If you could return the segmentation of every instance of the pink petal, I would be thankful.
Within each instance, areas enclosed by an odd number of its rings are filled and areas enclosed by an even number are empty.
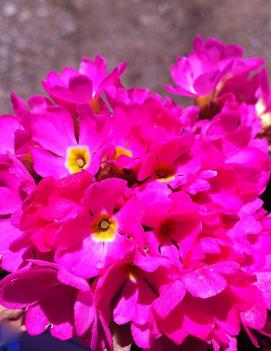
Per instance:
[[[186,293],[186,291],[183,285],[180,281],[177,281],[167,286],[166,286],[158,298],[154,301],[153,305],[153,309],[154,309],[159,318],[166,318],[173,309],[181,302],[184,297]]]
[[[38,335],[42,333],[48,328],[49,324],[50,324],[48,319],[44,312],[40,306],[36,304],[36,305],[29,307],[26,312],[25,322],[26,328],[29,334],[32,335]]]
[[[43,177],[52,176],[56,177],[57,178],[63,177],[63,176],[68,174],[68,170],[65,166],[65,159],[62,157],[57,156],[39,147],[32,147],[30,151],[31,151],[32,159],[33,157],[34,168],[37,173]]]
[[[257,273],[257,281],[255,285],[256,285],[261,292],[265,301],[266,305],[268,309],[271,309],[271,276],[270,272],[261,272]]]
[[[93,322],[96,316],[96,310],[93,303],[93,298],[90,292],[82,292],[82,291],[78,293],[74,308],[75,326],[76,331],[78,335],[82,335],[85,334],[88,329]]]
[[[105,210],[110,216],[113,212],[114,208],[116,208],[122,204],[123,200],[124,193],[127,187],[127,182],[124,180],[116,178],[110,178],[104,180],[100,182],[95,183],[89,187],[89,189],[86,194],[83,200],[83,204],[90,208],[93,213],[98,215]]]
[[[261,291],[256,291],[255,298],[255,302],[253,306],[249,309],[241,312],[241,318],[243,322],[244,323],[251,328],[259,330],[263,328],[266,322],[267,316],[267,311],[264,299],[260,292]]]
[[[20,206],[21,204],[21,200],[19,196],[19,192],[15,190],[0,186],[0,204],[1,202],[0,211],[0,215],[11,214],[17,210]],[[2,205],[5,204],[4,206]]]
[[[76,290],[67,286],[61,285],[51,289],[49,292],[47,289],[47,295],[42,298],[39,302],[42,310],[43,310],[49,321],[52,324],[51,331],[52,336],[54,336],[62,340],[66,340],[72,338],[74,334],[73,321],[73,309],[75,301],[76,294]]]
[[[78,103],[82,103],[89,102],[92,96],[92,84],[90,80],[86,77],[82,75],[79,75],[72,77],[69,82],[69,88],[73,96],[72,101]]]
[[[1,267],[5,270],[11,272],[15,271],[24,263],[26,258],[32,257],[31,253],[29,250],[30,244],[28,239],[23,236],[21,231],[12,225],[9,220],[2,219],[0,222],[0,245]],[[29,254],[26,253],[29,251]]]
[[[131,326],[131,330],[134,341],[138,347],[143,348],[149,348],[150,346],[150,329],[148,325],[143,326],[141,325],[137,325],[134,323],[132,323]]]
[[[35,116],[32,120],[32,128],[33,140],[44,149],[50,151],[59,156],[65,156],[68,147],[76,144],[74,133],[73,121],[71,115],[63,109],[59,108],[55,108],[51,112],[44,111],[44,114],[39,115]]]
[[[16,152],[15,151],[14,149],[15,143],[15,139],[16,131],[21,127],[20,124],[16,118],[12,116],[6,115],[0,117],[0,126],[1,138],[0,149],[0,153],[4,154],[8,151],[12,153]]]
[[[205,299],[216,295],[223,291],[227,287],[227,283],[223,276],[220,274],[207,268],[203,268],[196,271],[187,274],[183,276],[182,280],[186,288],[190,293],[191,295]]]
[[[57,277],[59,281],[66,285],[71,286],[80,291],[84,291],[89,292],[89,285],[87,281],[81,278],[74,275],[68,271],[63,269],[60,267],[57,273]]]
[[[113,311],[113,315],[114,321],[118,324],[125,324],[133,320],[135,316],[137,303],[138,295],[137,285],[129,281],[127,281],[122,292],[120,297]]]
[[[38,267],[31,269],[23,269],[13,273],[9,275],[0,282],[0,302],[5,306],[9,308],[22,308],[30,305],[34,303],[44,296],[48,293],[48,289],[53,286],[57,284],[56,275],[56,271],[49,268]]]

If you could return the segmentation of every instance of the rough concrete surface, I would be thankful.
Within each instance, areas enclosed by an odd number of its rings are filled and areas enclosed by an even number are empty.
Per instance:
[[[217,37],[229,43],[237,43],[244,47],[248,55],[263,55],[271,69],[271,0],[127,0],[0,0],[0,114],[9,110],[9,95],[12,90],[25,97],[41,92],[40,83],[48,70],[58,70],[67,65],[78,66],[81,56],[93,57],[97,53],[105,54],[111,67],[121,60],[126,60],[129,64],[124,80],[128,85],[145,86],[163,93],[163,84],[170,80],[168,66],[175,61],[176,56],[184,54],[190,49],[192,39],[197,34]]]

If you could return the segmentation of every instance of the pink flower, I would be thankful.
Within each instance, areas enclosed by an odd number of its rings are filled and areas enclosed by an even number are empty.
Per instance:
[[[120,86],[118,87],[112,87],[107,89],[107,96],[109,100],[111,105],[115,108],[118,106],[124,106],[135,105],[135,104],[139,105],[143,104],[146,100],[154,98],[158,100],[161,100],[161,96],[158,94],[149,90],[150,89],[140,88],[127,88]]]
[[[91,277],[99,274],[101,270],[113,260],[117,260],[129,254],[134,248],[134,240],[141,246],[143,231],[140,222],[142,211],[136,198],[129,199],[130,193],[125,180],[117,179],[108,179],[98,183],[90,184],[92,178],[86,171],[57,180],[50,178],[46,178],[38,185],[33,193],[23,204],[23,210],[19,220],[18,227],[21,231],[22,235],[30,246],[43,255],[55,255],[56,260],[74,273],[84,277]],[[77,236],[73,235],[76,230]]]
[[[32,96],[27,103],[12,93],[11,100],[15,114],[0,116],[0,268],[12,273],[0,282],[0,304],[12,309],[24,309],[27,332],[35,335],[50,329],[52,335],[64,340],[75,336],[93,351],[110,351],[135,344],[144,351],[236,351],[241,328],[248,336],[255,347],[259,347],[258,334],[271,336],[271,264],[270,175],[271,167],[268,142],[270,125],[270,88],[262,59],[244,58],[241,48],[211,39],[204,40],[199,37],[194,42],[192,51],[187,58],[180,58],[171,71],[176,86],[167,88],[172,92],[192,97],[197,105],[183,108],[170,99],[143,88],[125,88],[119,81],[126,65],[121,64],[108,75],[105,60],[98,55],[93,62],[84,57],[79,70],[65,68],[61,74],[49,73],[44,86],[50,97]]]
[[[87,210],[89,214],[89,223],[87,227],[87,231],[83,240],[79,238],[78,246],[71,250],[58,250],[56,260],[67,269],[80,276],[89,278],[97,275],[107,266],[111,263],[126,257],[134,250],[134,241],[142,242],[143,229],[140,224],[142,213],[138,203],[136,199],[127,200],[128,192],[127,184],[124,180],[111,178],[92,185],[88,188],[82,200],[82,204]]]
[[[232,209],[239,211],[242,205],[247,202],[253,201],[255,197],[262,193],[268,181],[270,169],[270,160],[267,153],[267,145],[265,141],[254,138],[254,132],[253,128],[244,117],[244,111],[223,111],[210,121],[200,121],[196,124],[201,130],[199,155],[205,168],[217,172],[209,181],[208,197],[205,201],[211,201],[229,210]]]
[[[179,58],[176,65],[172,66],[172,76],[178,85],[178,88],[172,90],[173,92],[177,92],[187,96],[199,96],[206,95],[213,91],[221,80],[231,71],[235,60],[237,61],[242,56],[243,52],[240,47],[232,45],[227,46],[215,39],[210,38],[205,41],[199,36],[193,40],[193,47],[192,51],[188,57]]]
[[[146,239],[146,244],[152,252],[157,256],[159,252],[173,260],[172,253],[177,246],[178,254],[178,262],[181,256],[182,262],[187,263],[194,245],[201,230],[201,219],[199,215],[199,208],[192,201],[186,193],[179,192],[168,195],[161,193],[161,196],[159,193],[154,196],[153,192],[147,190],[139,195],[144,205],[145,203],[144,214],[142,219],[142,223],[148,230],[145,235]],[[156,189],[157,193],[160,190]]]
[[[7,152],[13,153],[14,155],[15,151],[16,141],[16,136],[17,132],[21,129],[21,126],[19,122],[14,116],[9,115],[5,115],[0,117],[0,127],[2,139],[1,140],[0,149],[0,153],[3,154]]]
[[[101,311],[97,309],[96,303],[95,296],[92,291],[86,291],[80,290],[77,296],[77,299],[74,306],[74,321],[75,329],[77,334],[80,338],[83,343],[88,347],[93,350],[104,351],[105,348],[109,350],[113,350],[112,338],[108,323],[104,319],[104,317]]]
[[[269,253],[270,241],[271,241],[270,230],[270,216],[263,209],[261,200],[257,200],[244,206],[243,206],[239,213],[239,219],[233,227],[228,231],[228,235],[234,242],[234,249],[238,252],[239,262],[244,270],[251,273],[262,271],[266,264],[266,257]]]
[[[21,231],[17,229],[15,224],[16,220],[16,215],[21,209],[22,203],[29,195],[35,186],[34,180],[20,161],[10,154],[0,155],[0,177],[1,181],[0,192],[0,245],[1,267],[6,270],[11,271],[15,270],[22,264],[24,259],[23,255],[28,256],[26,253],[26,248],[19,243],[19,239],[22,235]],[[14,251],[10,248],[15,241],[18,244],[14,246]]]
[[[177,59],[177,63],[171,67],[171,74],[176,86],[166,85],[167,90],[174,94],[187,96],[195,98],[197,103],[204,111],[203,115],[212,117],[219,106],[223,105],[223,99],[238,100],[236,101],[256,104],[258,99],[260,90],[266,91],[266,73],[263,67],[264,61],[260,58],[242,58],[243,51],[240,47],[233,45],[227,45],[213,38],[204,39],[198,36],[193,43],[193,48],[188,57],[182,57]]]
[[[52,98],[59,104],[72,109],[74,105],[87,104],[91,107],[94,113],[100,113],[102,109],[107,109],[106,104],[101,97],[101,94],[110,88],[121,85],[120,81],[120,77],[125,69],[126,64],[122,63],[109,74],[107,74],[106,63],[105,59],[100,56],[96,56],[95,60],[91,61],[87,58],[83,58],[80,67],[78,71],[72,68],[66,67],[59,76],[56,72],[50,72],[43,84],[45,89]]]
[[[169,138],[165,141],[154,146],[145,158],[138,175],[138,179],[141,181],[149,179],[168,183],[173,188],[177,188],[185,183],[187,176],[187,171],[185,168],[186,162],[191,159],[190,151],[194,141],[193,134],[188,133],[181,136]]]
[[[114,264],[99,278],[95,292],[97,300],[97,308],[103,309],[106,320],[110,323],[112,319],[119,325],[123,325],[127,323],[131,323],[131,330],[133,338],[138,346],[147,349],[156,350],[151,347],[156,338],[161,336],[153,317],[151,306],[159,294],[159,291],[175,278],[176,274],[176,270],[172,264],[163,258],[159,259],[142,254],[138,252],[132,257]],[[114,283],[112,286],[112,279],[114,279]],[[114,300],[114,306],[111,305]]]
[[[0,214],[3,215],[13,214],[16,210],[20,208],[21,203],[34,188],[35,184],[33,179],[20,161],[10,154],[5,155],[0,155],[0,161],[1,167],[0,174],[1,178],[0,195],[0,200],[2,204],[6,204],[0,210]]]
[[[109,121],[96,119],[93,115],[81,115],[78,120],[74,120],[69,112],[61,107],[43,103],[36,107],[36,111],[32,119],[31,127],[32,131],[32,146],[30,150],[33,160],[35,172],[44,177],[49,176],[62,177],[70,173],[80,172],[82,169],[86,169],[93,174],[97,172],[100,166],[101,156],[101,150],[110,132]]]
[[[209,38],[205,41],[199,36],[193,40],[193,48],[188,57],[179,58],[176,65],[173,66],[171,71],[173,79],[177,83],[177,88],[171,88],[172,92],[192,97],[203,96],[214,93],[216,89],[222,90],[218,83],[223,83],[223,80],[230,80],[227,84],[231,83],[233,77],[236,81],[237,76],[247,76],[248,72],[258,69],[263,63],[263,59],[253,58],[246,59],[242,58],[243,51],[240,47],[233,45],[227,45],[213,38]]]
[[[255,314],[255,310],[259,303],[262,304],[263,300],[258,289],[250,284],[256,279],[252,276],[246,275],[238,269],[238,265],[233,262],[220,262],[219,264],[211,265],[207,267],[203,267],[193,272],[184,274],[182,278],[182,282],[176,282],[170,287],[162,293],[160,297],[155,301],[153,306],[158,323],[163,332],[171,339],[178,344],[182,343],[189,334],[206,342],[211,339],[217,340],[219,344],[225,346],[230,342],[230,338],[238,335],[241,321],[248,326],[255,329],[260,329],[265,325],[266,317],[266,306],[262,305],[260,314]],[[164,306],[165,302],[170,300],[169,296],[173,296],[179,291],[180,300],[174,305]]]
[[[23,100],[14,93],[12,93],[10,99],[13,107],[14,115],[12,116],[13,122],[9,122],[10,125],[9,128],[13,125],[14,130],[13,132],[10,130],[9,138],[13,138],[13,150],[10,150],[10,152],[14,153],[26,166],[31,172],[33,171],[32,167],[32,163],[31,156],[29,150],[30,145],[31,141],[31,130],[30,126],[31,118],[31,112],[28,107]],[[29,100],[29,105],[32,109],[35,100],[40,99],[40,97],[34,97]]]
[[[0,286],[0,298],[1,304],[8,308],[18,309],[27,308],[25,319],[25,324],[28,332],[32,335],[42,334],[48,327],[52,335],[60,339],[65,340],[74,336],[74,321],[73,310],[77,297],[78,291],[88,291],[89,287],[86,281],[71,274],[62,269],[58,269],[56,265],[40,261],[37,266],[20,270],[11,274],[1,281]]]
[[[70,240],[74,237],[68,235],[75,230],[85,233],[88,216],[84,211],[84,208],[80,208],[79,203],[84,190],[89,185],[91,178],[89,174],[84,172],[64,178],[61,182],[50,178],[44,179],[22,203],[20,202],[18,210],[11,218],[5,218],[1,219],[0,242],[0,247],[2,258],[1,266],[8,271],[13,271],[17,269],[21,266],[29,265],[28,258],[35,258],[52,261],[55,248],[61,243],[62,246],[73,245],[76,239]],[[59,240],[66,236],[65,240]]]
[[[180,116],[184,112],[168,100],[163,102],[161,97],[152,97],[145,98],[140,104],[134,101],[126,106],[117,106],[112,115],[112,131],[108,145],[110,151],[107,155],[108,159],[112,161],[116,165],[120,167],[133,168],[142,162],[148,152],[157,140],[161,140],[178,135],[183,124]]]

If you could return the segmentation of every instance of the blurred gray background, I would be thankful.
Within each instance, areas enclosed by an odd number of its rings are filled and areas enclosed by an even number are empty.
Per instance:
[[[176,56],[185,54],[190,50],[191,42],[195,35],[214,36],[229,43],[237,43],[245,48],[247,55],[260,55],[265,57],[267,64],[271,69],[271,0],[76,0],[0,0],[0,114],[9,111],[9,93],[14,90],[21,96],[26,97],[41,92],[40,82],[49,70],[58,70],[67,65],[79,66],[81,56],[95,57],[96,52],[106,56],[111,67],[121,60],[126,60],[129,64],[124,80],[128,85],[143,86],[162,92],[164,83],[170,80],[168,66],[175,61]]]

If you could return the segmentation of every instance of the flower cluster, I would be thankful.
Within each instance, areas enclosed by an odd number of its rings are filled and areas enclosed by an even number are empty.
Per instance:
[[[33,96],[26,103],[13,93],[11,98],[15,114],[0,117],[0,244],[1,268],[10,273],[0,283],[0,304],[9,309],[24,310],[24,323],[29,334],[36,335],[49,329],[52,335],[63,340],[76,336],[93,351],[109,351],[134,344],[146,351],[206,351],[237,351],[237,338],[242,328],[257,347],[259,334],[271,335],[271,237],[271,219],[260,198],[269,180],[271,164],[268,154],[268,132],[270,125],[271,98],[266,71],[262,58],[244,58],[240,47],[221,43],[214,39],[203,40],[200,36],[194,40],[192,53],[179,59],[170,69],[175,85],[165,87],[170,92],[191,97],[195,103],[185,108],[147,89],[124,87],[120,80],[126,64],[121,64],[108,75],[105,60],[98,55],[93,62],[84,57],[78,71],[67,67],[59,74],[51,71],[42,84],[49,97]]]

